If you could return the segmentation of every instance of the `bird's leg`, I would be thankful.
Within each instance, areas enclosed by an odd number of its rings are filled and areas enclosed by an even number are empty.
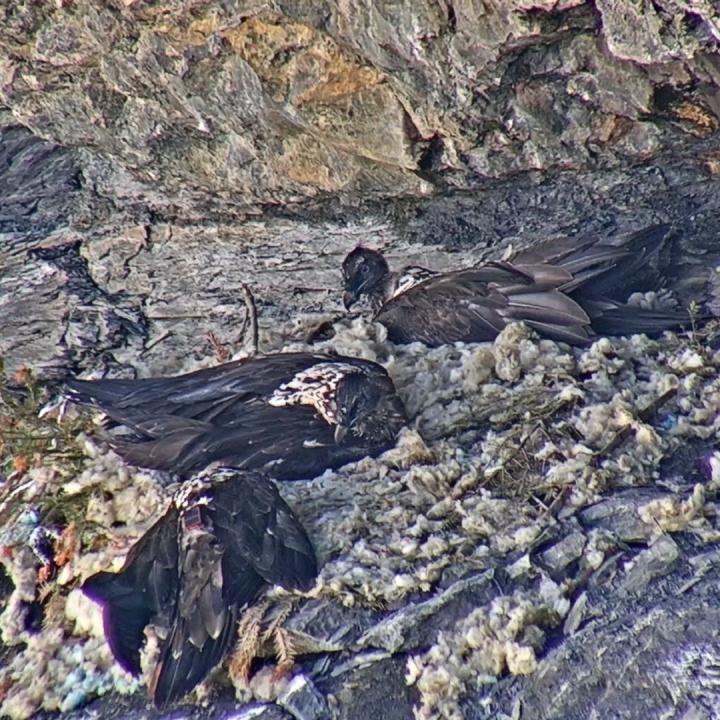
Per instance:
[[[246,686],[249,680],[251,664],[257,654],[262,643],[261,633],[263,619],[269,607],[269,602],[265,601],[247,609],[243,614],[238,624],[238,633],[239,641],[229,663],[229,671],[231,678],[242,680]]]
[[[294,606],[293,600],[289,598],[282,601],[274,610],[275,616],[266,629],[262,638],[264,642],[272,641],[278,663],[272,675],[272,680],[277,680],[288,674],[294,664],[297,653],[291,634],[281,626],[291,613]]]
[[[243,326],[243,336],[246,331],[246,323],[250,333],[251,355],[258,355],[258,326],[256,305],[252,293],[247,285],[243,283],[241,286],[241,291],[246,309],[246,317]],[[247,341],[244,337],[244,345],[247,345]]]
[[[293,667],[297,653],[291,633],[281,627],[291,612],[294,606],[293,600],[289,598],[274,604],[265,601],[247,609],[243,614],[238,625],[239,641],[229,663],[229,672],[232,680],[240,680],[245,684],[249,683],[250,671],[253,659],[260,654],[265,643],[271,643],[278,662],[272,676],[273,681],[285,676]]]
[[[273,640],[276,656],[278,661],[275,669],[272,674],[271,679],[276,681],[289,675],[294,666],[297,653],[291,634],[281,626],[274,630]]]

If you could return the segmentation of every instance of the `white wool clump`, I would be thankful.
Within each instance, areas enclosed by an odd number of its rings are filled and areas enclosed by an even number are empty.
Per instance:
[[[131,693],[137,689],[139,683],[116,667],[103,638],[92,638],[83,641],[66,635],[61,627],[46,628],[42,633],[28,635],[23,651],[12,656],[6,666],[0,669],[0,683],[9,687],[0,709],[0,715],[9,717],[15,720],[24,720],[31,717],[39,710],[67,712],[87,702],[90,698],[102,695],[108,692]]]
[[[678,497],[664,497],[650,501],[637,509],[638,514],[643,522],[650,526],[653,535],[657,536],[667,532],[676,532],[699,529],[703,526],[707,526],[709,521],[704,517],[705,503],[705,489],[703,485],[696,483],[691,494],[685,500]]]
[[[385,356],[387,332],[385,328],[378,323],[371,323],[361,318],[356,318],[348,328],[339,323],[334,326],[335,334],[333,345],[336,352],[343,354],[375,361]]]
[[[710,456],[706,458],[706,462],[709,469],[709,476],[708,489],[713,492],[716,492],[718,488],[720,488],[720,451],[714,451]]]
[[[461,526],[466,538],[477,538],[487,540],[492,550],[503,553],[526,548],[532,543],[542,529],[532,517],[532,511],[529,507],[523,508],[519,511],[511,500],[494,497],[488,493],[467,496],[457,506],[457,511],[461,518]]]
[[[362,317],[357,317],[348,322],[336,322],[333,326],[334,335],[331,339],[316,343],[311,346],[301,340],[292,340],[287,343],[288,337],[296,333],[287,333],[284,337],[285,342],[277,343],[282,345],[279,352],[296,352],[309,350],[316,352],[329,352],[376,361],[385,358],[387,354],[387,330],[378,323],[374,323]]]
[[[419,550],[419,554],[421,557],[432,558],[443,556],[450,549],[450,545],[447,539],[437,536],[433,536],[420,546]]]
[[[332,501],[333,517],[324,516],[317,522],[322,531],[312,538],[319,555],[328,554],[331,558],[322,568],[322,593],[332,595],[347,605],[355,604],[360,596],[366,602],[392,602],[412,592],[429,591],[455,556],[462,538],[449,530],[449,522],[456,513],[456,501],[447,495],[467,472],[466,461],[459,462],[455,450],[442,443],[435,447],[435,453],[430,463],[423,443],[421,454],[424,465],[412,465],[405,471],[396,463],[392,451],[374,459],[368,459],[313,481],[311,490],[307,486],[300,491],[295,483],[283,485],[283,493],[288,501],[310,494],[329,500],[332,493],[341,492],[346,499]],[[347,473],[352,475],[342,482],[342,477]],[[361,468],[362,475],[351,474]]]
[[[113,503],[98,494],[89,498],[86,508],[86,519],[101,526],[110,527],[116,523],[116,515],[114,510]]]
[[[420,434],[416,431],[406,427],[402,429],[397,439],[395,446],[384,453],[379,460],[385,465],[402,469],[410,468],[415,464],[423,464],[432,462],[434,458],[434,453],[425,442]]]
[[[463,696],[474,686],[495,682],[496,678],[506,671],[520,676],[534,672],[537,664],[534,648],[520,641],[521,634],[525,628],[544,618],[545,622],[556,624],[569,610],[570,602],[558,603],[558,594],[546,588],[538,593],[517,592],[512,596],[501,596],[492,600],[489,606],[474,610],[451,631],[440,632],[434,645],[425,653],[411,656],[407,662],[406,682],[416,687],[420,694],[420,705],[413,710],[416,720],[459,720],[463,717],[460,705]]]
[[[628,304],[648,310],[669,311],[677,308],[677,301],[670,290],[662,290],[658,291],[635,292],[630,295],[627,301]]]
[[[462,373],[462,385],[464,393],[475,393],[479,391],[484,383],[492,376],[495,364],[495,358],[491,348],[484,346],[480,346],[470,350],[463,356]]]
[[[252,701],[267,702],[275,701],[281,694],[287,690],[292,680],[290,676],[283,676],[277,677],[273,667],[264,667],[251,675],[247,684],[239,681],[232,682],[235,688],[235,696],[237,701],[245,703]]]
[[[84,444],[85,450],[93,453],[81,473],[72,480],[64,484],[63,491],[71,496],[92,489],[98,489],[98,495],[91,498],[88,504],[88,515],[87,519],[101,524],[112,523],[123,523],[132,524],[144,521],[155,513],[168,495],[167,491],[161,482],[163,474],[156,472],[129,468],[114,451],[101,449],[89,438]]]
[[[569,611],[571,606],[571,602],[565,595],[566,589],[559,585],[549,577],[543,576],[540,581],[539,594],[546,606],[560,617],[565,617]]]
[[[534,672],[537,668],[538,663],[533,648],[515,643],[507,643],[506,648],[506,661],[509,673],[513,675],[528,675]]]
[[[582,561],[584,566],[592,570],[596,570],[601,567],[607,556],[615,552],[616,548],[616,543],[614,539],[601,529],[593,529],[587,535],[588,540],[583,551],[583,557]]]
[[[83,554],[78,553],[73,556],[67,564],[72,570],[72,579],[83,581],[91,575],[101,571],[118,572],[123,565],[128,552],[134,543],[145,531],[134,527],[133,533],[113,539],[112,543],[99,551],[90,551]]]
[[[703,378],[693,373],[680,379],[676,402],[680,412],[674,416],[675,423],[670,427],[670,434],[677,438],[690,438],[713,439],[720,436],[720,378],[717,373],[717,364],[713,373],[709,378]]]
[[[333,351],[377,360],[385,365],[412,418],[395,447],[377,458],[366,458],[306,482],[278,484],[283,495],[307,528],[321,563],[321,576],[312,594],[350,606],[371,607],[400,603],[407,595],[434,594],[453,580],[503,564],[503,554],[520,551],[528,560],[515,568],[526,578],[536,571],[530,549],[557,514],[596,502],[609,488],[642,486],[655,481],[664,457],[695,439],[714,444],[720,436],[720,353],[670,336],[658,341],[641,336],[598,340],[588,347],[572,348],[547,340],[538,340],[522,325],[512,325],[494,343],[454,345],[430,349],[418,343],[399,347],[386,342],[383,328],[371,322],[357,319],[335,323],[335,337],[310,345],[296,339],[306,326],[279,326],[272,335],[289,350]],[[550,624],[568,611],[563,587],[542,579],[535,593],[481,603],[452,631],[441,635],[428,653],[409,659],[408,669],[422,696],[416,717],[460,718],[459,698],[475,683],[494,682],[500,672],[532,673],[542,639],[538,624]],[[89,460],[80,474],[59,466],[31,469],[25,499],[63,490],[87,499],[87,518],[99,524],[106,547],[81,548],[63,567],[57,579],[62,594],[94,572],[120,569],[131,545],[165,509],[170,492],[159,475],[132,470],[94,441],[84,438]],[[41,707],[68,708],[106,691],[134,687],[109,657],[104,639],[98,636],[98,611],[85,611],[85,597],[73,589],[60,612],[66,630],[56,637],[56,628],[47,626],[0,676],[0,684],[12,683],[2,710],[13,717],[27,717]],[[2,557],[16,588],[0,620],[4,637],[13,643],[25,642],[23,598],[35,599],[38,561],[23,544],[37,519],[24,530],[4,528],[1,542],[12,546],[12,555]],[[644,507],[644,520],[670,532],[690,527],[701,540],[711,538],[703,499],[698,489],[691,497]],[[590,531],[580,562],[584,568],[600,568],[614,545],[598,531]],[[65,687],[65,678],[80,668],[90,680],[72,688]],[[646,417],[640,412],[674,387],[676,392]],[[158,645],[152,632],[142,660],[146,668]],[[38,665],[41,647],[46,661]]]
[[[144,523],[150,518],[156,516],[166,505],[169,493],[152,478],[144,474],[140,473],[134,476],[132,484],[117,491],[112,497],[113,511],[117,521],[130,525]]]
[[[580,354],[577,363],[578,370],[582,373],[613,373],[624,365],[624,361],[615,356],[615,349],[611,340],[605,336],[597,340],[588,348]]]
[[[39,633],[30,633],[25,628],[29,602],[36,600],[40,593],[39,578],[40,561],[27,544],[29,530],[38,525],[38,517],[25,534],[19,533],[9,551],[0,555],[15,587],[0,618],[3,641],[8,644],[25,643],[0,672],[0,685],[10,687],[0,709],[0,714],[19,719],[29,717],[39,710],[67,712],[106,692],[133,693],[139,684],[117,666],[104,638],[101,611],[76,587],[65,598],[60,592],[46,602],[55,610],[60,602],[59,619],[46,607],[46,627]],[[87,456],[82,470],[69,477],[67,471],[37,468],[27,474],[36,485],[29,493],[74,496],[91,490],[86,507],[86,519],[105,528],[108,535],[115,538],[115,543],[95,552],[69,552],[53,581],[56,588],[74,584],[97,571],[119,569],[129,546],[144,532],[163,507],[168,491],[159,483],[160,473],[133,471],[115,454],[107,451],[92,439],[81,435],[79,442]],[[71,635],[56,623],[65,618],[73,629]],[[125,538],[123,550],[117,544],[117,537]],[[13,525],[21,528],[23,520],[21,516]]]
[[[456,460],[452,459],[447,462],[436,465],[416,466],[412,467],[405,473],[404,478],[407,485],[415,491],[421,493],[425,491],[436,497],[441,497],[448,494],[454,482],[462,473],[462,467]]]
[[[438,403],[462,396],[463,383],[460,379],[465,360],[471,353],[467,346],[460,344],[429,349],[417,344],[403,348],[396,348],[396,352],[388,359],[387,368],[401,395],[411,417],[425,410],[437,409]]]
[[[79,588],[75,588],[69,594],[65,602],[65,614],[68,620],[74,624],[73,631],[75,635],[97,637],[104,638],[102,607],[84,594]]]
[[[558,398],[564,403],[570,404],[571,402],[584,400],[586,393],[580,388],[574,385],[567,385],[561,389]]]
[[[530,546],[540,534],[542,530],[542,525],[538,524],[534,525],[526,525],[519,528],[514,532],[512,538],[516,549],[524,549]]]
[[[26,475],[29,482],[27,483],[22,496],[25,503],[29,503],[49,492],[55,486],[60,482],[63,482],[63,473],[57,468],[46,466],[30,467]]]
[[[524,368],[531,366],[538,357],[539,351],[530,340],[531,332],[527,326],[521,323],[509,323],[497,336],[493,344],[495,359],[495,372],[500,379],[510,382],[518,380]]]
[[[38,559],[28,546],[17,546],[8,551],[0,553],[0,559],[6,572],[14,586],[0,617],[0,636],[4,644],[11,646],[25,641],[27,634],[25,630],[25,621],[28,611],[28,603],[34,601],[36,595]]]
[[[605,469],[595,468],[591,463],[593,455],[585,446],[577,446],[572,450],[581,450],[576,455],[554,466],[548,471],[547,478],[548,482],[555,486],[569,489],[565,499],[570,506],[581,507],[596,501],[601,493],[606,489],[608,473]]]
[[[668,367],[676,371],[683,373],[687,373],[698,370],[704,367],[705,363],[703,357],[696,351],[691,348],[685,348],[679,353],[668,358]]]
[[[614,397],[612,402],[588,405],[580,411],[574,422],[574,426],[583,436],[586,442],[600,446],[610,441],[617,432],[632,424],[635,418],[631,404],[618,394]]]
[[[654,451],[658,449],[662,443],[661,438],[652,426],[641,422],[633,422],[632,425],[635,432],[635,439],[638,444],[647,450]]]

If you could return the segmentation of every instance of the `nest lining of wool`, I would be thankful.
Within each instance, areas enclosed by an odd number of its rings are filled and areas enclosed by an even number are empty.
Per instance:
[[[427,348],[419,344],[398,347],[386,343],[383,327],[357,319],[335,323],[333,337],[311,345],[292,338],[308,334],[298,321],[260,337],[281,350],[331,351],[376,360],[388,369],[413,419],[394,449],[375,459],[367,458],[311,480],[282,484],[280,489],[309,531],[323,568],[313,594],[345,604],[397,609],[410,594],[432,595],[447,572],[476,572],[508,564],[507,553],[527,551],[553,520],[552,506],[561,502],[566,512],[587,506],[614,488],[648,485],[658,478],[660,460],[687,440],[717,438],[720,431],[720,354],[690,337],[602,339],[580,350],[537,338],[522,325],[510,325],[494,343]],[[117,456],[82,435],[78,440],[86,455],[82,468],[72,473],[53,463],[29,470],[24,503],[30,507],[43,492],[85,497],[87,518],[103,530],[90,548],[80,543],[56,574],[53,605],[40,632],[24,628],[28,603],[38,597],[38,562],[26,543],[34,522],[18,525],[19,513],[7,518],[0,535],[2,562],[15,587],[0,619],[3,641],[17,650],[0,673],[0,687],[5,688],[0,714],[24,719],[40,708],[65,711],[107,691],[132,692],[139,685],[115,665],[103,638],[98,608],[73,587],[95,571],[119,568],[129,547],[164,509],[170,493],[165,476],[126,467]],[[408,678],[421,692],[417,717],[460,718],[458,701],[477,678],[533,671],[541,648],[522,638],[528,628],[557,625],[569,610],[564,589],[530,567],[536,588],[517,590],[469,613],[453,633],[442,633],[427,652],[408,660]],[[645,506],[643,519],[669,532],[687,529],[712,537],[703,491],[696,489],[691,498]],[[581,553],[587,567],[599,567],[605,550],[590,534]],[[648,419],[640,412],[671,390],[674,394]],[[621,432],[625,440],[611,446]]]

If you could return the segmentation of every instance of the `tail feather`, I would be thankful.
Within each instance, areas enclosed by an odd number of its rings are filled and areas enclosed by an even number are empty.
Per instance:
[[[132,674],[140,674],[140,649],[144,641],[144,629],[151,622],[162,623],[166,615],[172,614],[177,583],[175,577],[177,558],[177,542],[175,530],[177,512],[171,507],[142,537],[131,549],[120,572],[99,572],[87,578],[81,588],[86,595],[103,606],[103,621],[106,638],[113,654],[121,666]]]
[[[680,310],[676,311],[651,310],[626,304],[619,304],[604,302],[583,303],[591,318],[593,330],[600,335],[625,335],[642,333],[653,335],[669,330],[691,327],[693,320],[688,312]]]
[[[585,325],[591,321],[583,308],[567,296],[557,291],[534,292],[512,295],[508,296],[508,307],[501,312],[502,317],[510,319],[531,321],[535,320],[543,323],[562,325]]]
[[[638,275],[652,275],[652,281],[649,277],[642,281],[657,287],[659,256],[664,247],[670,231],[670,224],[658,224],[617,240],[593,237],[556,240],[519,251],[511,259],[513,266],[521,268],[542,264],[562,269],[571,276],[568,282],[556,285],[563,292],[572,293],[586,286],[592,281],[592,291],[596,294],[612,294],[624,291],[629,283],[637,290]]]
[[[187,448],[195,446],[200,434],[194,431],[188,431],[174,434],[154,440],[137,441],[133,439],[127,440],[120,438],[110,438],[111,447],[129,464],[147,468],[162,469],[172,468],[175,473],[182,474],[187,471],[188,467],[181,459],[184,455]]]
[[[157,708],[163,708],[179,699],[197,685],[221,660],[235,638],[235,629],[238,617],[238,605],[232,605],[225,614],[225,622],[217,639],[209,638],[199,647],[192,642],[190,629],[185,620],[178,621],[173,628],[172,634],[166,643],[163,651],[149,684],[149,691]]]
[[[603,244],[590,248],[584,252],[561,262],[561,266],[571,271],[574,279],[560,289],[578,299],[588,295],[608,297],[623,302],[634,292],[660,289],[666,283],[662,273],[663,255],[671,228],[667,223],[646,228],[624,239],[621,245]]]
[[[96,381],[87,381],[75,379],[65,381],[65,392],[72,401],[80,404],[101,406],[117,404],[130,393],[136,390],[141,380],[127,380],[115,379]]]
[[[572,345],[582,345],[586,343],[591,339],[591,335],[586,326],[574,325],[560,325],[531,320],[525,320],[524,323],[545,337],[547,337],[559,342],[565,342]]]

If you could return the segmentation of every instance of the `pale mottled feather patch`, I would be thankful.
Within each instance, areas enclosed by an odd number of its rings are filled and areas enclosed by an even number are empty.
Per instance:
[[[206,470],[183,482],[173,498],[173,502],[178,510],[183,511],[197,505],[210,505],[210,496],[201,494],[209,490],[221,483],[232,479],[237,473],[235,469],[218,467],[210,465]]]
[[[336,390],[341,380],[349,374],[363,372],[357,367],[347,363],[320,363],[298,373],[288,382],[281,385],[276,389],[268,402],[275,407],[280,407],[292,405],[308,405],[313,407],[329,425],[337,425],[338,411],[336,399]]]
[[[415,286],[429,279],[438,275],[438,273],[419,266],[408,266],[402,270],[398,277],[396,286],[392,293],[385,301],[389,300],[400,295]]]

